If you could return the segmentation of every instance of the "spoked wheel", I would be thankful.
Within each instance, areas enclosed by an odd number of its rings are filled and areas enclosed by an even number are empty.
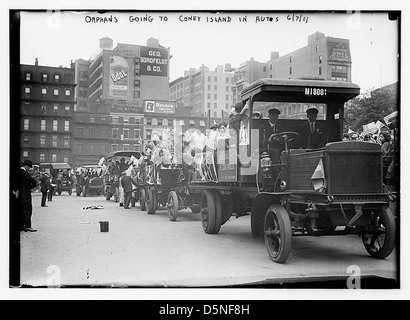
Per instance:
[[[146,205],[148,210],[148,214],[155,214],[156,210],[158,206],[158,196],[155,190],[150,189],[149,191],[148,189]]]
[[[215,234],[219,232],[221,225],[221,211],[220,196],[218,192],[217,196],[213,190],[205,190],[202,198],[201,221],[203,229],[207,234]]]
[[[140,198],[139,203],[140,201],[140,207],[141,211],[145,211],[146,209],[146,204],[147,200],[146,197],[146,193],[145,188],[141,188],[140,191]]]
[[[389,208],[383,208],[379,216],[375,216],[373,222],[371,226],[366,228],[362,236],[363,243],[368,253],[373,257],[379,259],[384,259],[390,255],[393,250],[395,246],[396,232],[396,228],[394,216]]]
[[[265,245],[267,249],[269,255],[274,262],[280,263],[284,263],[288,258],[291,252],[292,242],[292,232],[290,220],[289,216],[286,210],[283,206],[279,205],[272,205],[268,210],[265,216],[264,227],[264,235]]]
[[[177,193],[174,191],[170,191],[168,196],[168,200],[167,205],[168,214],[170,221],[176,221],[177,219],[179,207],[179,202]]]

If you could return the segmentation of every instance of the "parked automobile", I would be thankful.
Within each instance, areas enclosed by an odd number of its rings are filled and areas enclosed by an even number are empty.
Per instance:
[[[94,165],[85,165],[77,169],[76,174],[77,181],[76,184],[76,195],[79,196],[82,194],[84,198],[89,194],[95,194],[98,196],[102,194],[104,188],[104,184],[102,176],[102,166]]]

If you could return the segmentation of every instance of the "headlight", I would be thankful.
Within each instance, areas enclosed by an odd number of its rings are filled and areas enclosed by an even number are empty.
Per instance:
[[[267,152],[263,152],[263,154],[261,156],[261,167],[263,168],[270,167],[272,164],[272,162],[268,153]]]

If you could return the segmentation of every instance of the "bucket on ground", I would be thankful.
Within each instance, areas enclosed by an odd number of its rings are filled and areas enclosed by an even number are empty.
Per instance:
[[[109,230],[109,222],[107,221],[99,221],[100,225],[100,231],[103,232],[108,232]]]

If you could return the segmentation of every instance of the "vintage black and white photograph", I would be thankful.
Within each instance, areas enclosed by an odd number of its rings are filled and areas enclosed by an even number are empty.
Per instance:
[[[358,4],[343,10],[271,9],[180,10],[167,8],[151,10],[131,9],[73,9],[56,6],[10,10],[10,220],[10,286],[20,290],[27,288],[103,288],[272,289],[369,289],[401,289],[400,221],[401,18],[401,10],[362,10]]]

